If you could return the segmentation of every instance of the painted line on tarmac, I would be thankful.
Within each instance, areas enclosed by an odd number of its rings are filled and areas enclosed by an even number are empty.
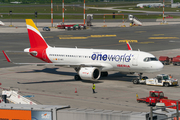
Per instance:
[[[150,37],[147,39],[180,39],[177,37]]]
[[[165,34],[153,34],[153,36],[163,36]]]
[[[137,43],[139,41],[137,40],[119,40],[119,42],[124,42],[129,41],[127,42],[132,42],[135,43],[133,42]]]
[[[116,37],[116,35],[93,35],[89,36],[94,38],[95,37],[99,38],[97,37]]]
[[[176,41],[171,40],[171,41],[168,42],[180,42],[180,41]]]
[[[127,41],[133,43],[137,43],[144,44],[155,43],[150,41],[144,42],[138,42],[138,40],[119,40],[119,42],[126,42]]]
[[[135,33],[143,33],[147,31],[145,31],[135,31]]]
[[[155,42],[138,42],[141,44],[146,44],[153,43]]]
[[[59,39],[85,39],[92,38],[96,38],[109,37],[116,37],[116,35],[90,35],[92,36],[82,37],[65,37],[67,36],[61,37],[60,35]]]
[[[48,37],[43,37],[46,38],[55,38],[52,36],[46,36]]]
[[[59,39],[87,39],[89,37],[59,37]]]

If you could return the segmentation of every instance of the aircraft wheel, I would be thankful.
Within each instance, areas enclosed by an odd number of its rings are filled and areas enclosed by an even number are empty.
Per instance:
[[[138,79],[134,79],[133,82],[133,84],[138,84]]]

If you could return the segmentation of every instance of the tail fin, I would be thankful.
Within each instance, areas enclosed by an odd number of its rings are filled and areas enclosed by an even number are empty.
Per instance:
[[[128,41],[126,41],[126,42],[128,49],[128,50],[132,50],[132,49]]]
[[[47,48],[48,46],[48,45],[44,39],[40,32],[34,23],[32,19],[26,19],[26,23],[29,37],[30,44],[31,48]]]

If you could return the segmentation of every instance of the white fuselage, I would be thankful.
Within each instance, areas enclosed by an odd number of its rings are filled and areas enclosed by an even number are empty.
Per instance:
[[[112,50],[94,49],[90,49],[70,48],[57,48],[49,47],[46,49],[46,53],[51,62],[56,63],[67,63],[71,64],[75,63],[84,64],[100,64],[104,67],[99,68],[102,70],[100,71],[111,71],[130,72],[142,72],[140,73],[149,72],[153,72],[160,71],[163,67],[162,63],[156,59],[155,61],[144,61],[145,58],[156,58],[152,54],[144,52],[138,51],[117,50]]]

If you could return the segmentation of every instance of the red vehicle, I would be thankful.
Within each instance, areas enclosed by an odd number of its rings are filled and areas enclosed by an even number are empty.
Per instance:
[[[85,27],[84,24],[72,24],[66,25],[61,23],[61,25],[57,25],[57,28],[60,29],[72,30],[73,28],[73,30],[80,29],[86,29],[86,25]]]
[[[173,57],[172,61],[173,65],[180,65],[180,56],[179,55],[175,57]]]
[[[145,102],[150,105],[154,105],[152,106],[156,105],[157,102],[160,102],[161,99],[168,99],[168,97],[165,97],[163,92],[161,91],[149,91],[149,97],[142,98],[138,98],[138,97],[137,95],[137,100],[138,104],[140,102]]]
[[[178,107],[180,111],[180,101],[178,100],[174,100],[166,99],[162,99],[161,98],[160,103],[164,103],[166,107],[167,106],[172,106],[177,104],[177,101],[179,106]],[[172,107],[168,107],[172,109],[176,109],[176,106]]]
[[[159,59],[160,62],[161,60],[162,64],[167,65],[171,64],[170,63],[170,58],[167,56],[160,56]]]

